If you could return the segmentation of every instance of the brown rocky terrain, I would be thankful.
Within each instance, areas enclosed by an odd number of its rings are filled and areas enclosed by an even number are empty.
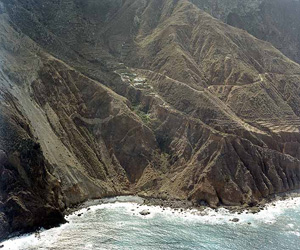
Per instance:
[[[245,30],[256,37],[271,43],[284,54],[293,60],[299,63],[300,61],[300,42],[299,38],[300,32],[300,0],[256,0],[252,1],[242,0],[189,0],[193,3],[210,14],[228,24]]]
[[[25,231],[42,226],[51,226],[63,221],[62,213],[66,208],[89,199],[125,194],[138,194],[150,197],[188,199],[196,204],[204,202],[213,207],[221,205],[252,205],[273,194],[298,189],[300,185],[300,88],[300,65],[285,56],[268,42],[260,40],[243,30],[232,27],[214,18],[186,0],[118,0],[92,1],[71,0],[67,1],[1,0],[0,5],[0,127],[0,173],[1,183],[0,202],[1,238],[14,231]]]

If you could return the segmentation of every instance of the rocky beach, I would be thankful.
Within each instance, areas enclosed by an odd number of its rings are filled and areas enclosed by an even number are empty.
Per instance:
[[[296,249],[299,242],[300,232],[298,220],[300,220],[300,199],[296,197],[283,200],[278,200],[266,205],[264,209],[256,213],[251,213],[246,210],[238,212],[222,208],[217,210],[209,208],[201,209],[192,208],[186,209],[178,209],[144,204],[142,198],[130,196],[124,196],[95,201],[89,203],[66,216],[69,223],[64,224],[59,227],[48,230],[43,229],[36,233],[20,236],[1,243],[6,250],[21,250],[26,249],[30,250],[41,249],[45,250],[52,249],[63,249],[72,247],[72,249],[139,249],[151,249],[155,248],[166,249],[193,249],[202,247],[214,250],[225,249],[261,249],[267,249],[266,244],[273,249]],[[145,210],[149,211],[147,215],[140,214]],[[69,237],[73,238],[72,242],[68,241]],[[275,233],[276,238],[272,239]],[[228,240],[223,241],[224,237]]]
[[[64,214],[68,216],[80,206],[100,202],[102,198],[132,195],[143,197],[145,201],[137,215],[152,218],[153,212],[147,205],[181,213],[195,209],[195,213],[209,211],[214,214],[225,209],[229,213],[257,215],[264,214],[274,201],[284,207],[285,195],[300,189],[300,19],[300,5],[298,0],[223,0],[65,0],[0,0],[0,241],[12,236],[32,232],[39,228],[51,228],[64,222]],[[94,223],[104,228],[103,222],[112,222],[118,237],[123,237],[103,202],[104,213],[110,220],[106,221],[100,214],[92,214],[87,225],[81,225],[84,215],[77,216],[77,221],[85,230]],[[129,214],[115,209],[115,215],[123,220]],[[238,225],[243,219],[231,216],[229,221]],[[269,234],[272,230],[264,225],[260,228]],[[170,220],[162,216],[157,221],[164,222]],[[218,228],[230,239],[225,228]],[[192,236],[200,230],[196,224]],[[176,220],[182,227],[182,232],[187,232],[181,222]],[[169,240],[178,244],[176,237]],[[141,225],[138,216],[137,229]]]

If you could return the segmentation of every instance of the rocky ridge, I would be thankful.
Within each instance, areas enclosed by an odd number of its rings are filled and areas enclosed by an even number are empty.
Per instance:
[[[299,40],[300,28],[300,1],[296,0],[257,0],[253,1],[239,0],[216,0],[212,1],[202,0],[189,0],[193,3],[210,14],[228,24],[242,29],[247,31],[251,34],[260,39],[267,41],[271,43],[284,54],[293,60],[299,63],[300,61],[300,44]]]
[[[234,206],[247,204],[252,205],[273,194],[298,189],[300,184],[299,86],[300,82],[300,66],[282,54],[269,43],[258,39],[244,31],[222,23],[187,1],[138,0],[88,1],[2,1],[0,7],[0,38],[1,158],[1,185],[11,178],[12,182],[1,186],[0,219],[3,225],[1,237],[6,237],[8,233],[63,222],[61,214],[66,208],[90,199],[126,194],[139,194],[146,197],[171,198],[192,201],[199,204]],[[28,220],[21,223],[20,216],[26,216]],[[41,212],[43,220],[34,219]],[[19,186],[11,185],[16,179]]]

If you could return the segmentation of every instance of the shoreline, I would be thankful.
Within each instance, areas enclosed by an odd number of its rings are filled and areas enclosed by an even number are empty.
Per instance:
[[[195,204],[191,201],[184,200],[168,199],[165,200],[160,198],[147,197],[143,197],[145,200],[145,205],[154,206],[160,206],[166,208],[170,208],[176,210],[181,209],[184,211],[194,209],[199,210],[200,212],[204,210],[209,208],[218,212],[219,209],[224,209],[228,210],[232,214],[236,213],[240,214],[244,212],[254,214],[258,213],[266,208],[266,206],[271,205],[276,206],[276,201],[283,201],[289,199],[300,198],[300,189],[276,194],[275,194],[263,199],[256,204],[252,205],[246,204],[235,206],[229,206],[221,205],[215,208],[211,207],[207,205],[203,205]]]
[[[168,208],[176,210],[180,210],[182,212],[186,212],[193,209],[198,210],[200,213],[206,209],[210,209],[215,210],[217,213],[219,209],[223,209],[227,210],[232,214],[236,213],[240,214],[244,212],[249,213],[256,214],[265,209],[269,205],[276,206],[276,201],[283,201],[289,199],[300,198],[300,189],[298,190],[290,191],[271,195],[271,196],[263,199],[256,204],[251,206],[247,204],[236,206],[227,206],[221,205],[215,208],[213,208],[207,205],[202,205],[196,204],[192,201],[176,199],[172,198],[166,199],[136,194],[127,194],[109,197],[105,197],[100,199],[89,200],[80,204],[76,205],[65,210],[64,213],[65,217],[74,213],[82,209],[88,208],[92,206],[111,203],[122,202],[133,202],[139,205],[154,206],[158,206],[165,209]]]
[[[143,196],[135,194],[127,194],[121,195],[102,198],[98,199],[88,200],[80,204],[70,207],[65,210],[63,214],[66,222],[56,226],[59,227],[65,224],[69,223],[67,216],[73,215],[80,216],[91,209],[91,207],[105,204],[124,203],[136,203],[137,207],[146,206],[150,213],[152,213],[151,208],[160,207],[162,211],[169,210],[173,210],[172,214],[173,212],[185,213],[192,213],[194,215],[201,217],[208,215],[205,210],[209,209],[218,213],[220,210],[224,209],[230,213],[230,214],[238,216],[244,213],[247,214],[257,214],[262,211],[271,206],[277,207],[276,202],[290,199],[292,200],[295,198],[300,198],[300,190],[293,190],[295,191],[284,192],[286,193],[275,194],[265,199],[264,199],[254,206],[245,205],[239,206],[219,206],[215,208],[208,206],[195,205],[192,201],[173,199],[165,199],[154,197]],[[39,234],[42,228],[30,232],[17,234],[13,234],[9,237],[0,241],[0,249],[4,242],[10,239],[21,237],[30,234]],[[232,222],[237,222],[239,221],[236,217]],[[84,209],[86,211],[79,212]]]
[[[206,207],[203,211],[189,208],[181,211],[175,208],[164,208],[144,203],[144,199],[136,196],[120,196],[116,197],[89,201],[77,208],[77,210],[65,218],[70,221],[57,228],[53,228],[49,230],[42,229],[34,233],[30,233],[18,236],[2,243],[5,249],[24,249],[23,245],[33,246],[44,246],[45,241],[50,246],[60,244],[56,238],[65,232],[69,239],[73,237],[73,229],[80,234],[75,234],[76,240],[82,232],[80,229],[86,230],[86,227],[99,232],[94,235],[93,231],[89,232],[96,237],[102,233],[102,229],[97,225],[97,220],[104,215],[114,216],[107,221],[100,218],[99,225],[104,223],[105,227],[110,228],[104,235],[108,233],[110,229],[117,230],[127,230],[128,226],[133,225],[140,230],[156,225],[168,228],[168,225],[179,225],[182,231],[189,230],[193,230],[200,233],[203,227],[206,232],[213,230],[224,230],[230,234],[232,230],[241,230],[244,232],[259,232],[269,228],[270,232],[275,228],[282,227],[290,234],[300,237],[300,228],[292,218],[295,213],[299,213],[300,209],[300,197],[284,201],[280,200],[276,201],[276,207],[273,207],[271,203],[267,204],[265,210],[257,214],[246,214],[246,212],[239,215],[221,208],[218,210]],[[146,214],[142,214],[141,211],[150,211]],[[288,222],[284,217],[288,216]],[[90,221],[94,225],[89,226]],[[110,219],[113,224],[109,224]],[[19,248],[14,248],[14,246],[19,246]],[[291,198],[295,197],[292,194]],[[160,224],[162,220],[163,224]]]

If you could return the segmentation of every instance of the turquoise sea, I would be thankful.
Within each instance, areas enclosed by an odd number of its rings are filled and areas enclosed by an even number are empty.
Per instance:
[[[266,209],[256,214],[233,214],[222,208],[218,212],[208,209],[201,213],[194,210],[190,210],[183,212],[152,206],[138,205],[139,199],[132,197],[123,197],[121,198],[107,199],[105,204],[95,205],[82,209],[67,217],[68,223],[60,227],[42,231],[38,234],[30,234],[4,241],[4,249],[17,250],[22,249],[31,250],[42,249],[64,250],[125,249],[131,250],[170,249],[174,250],[179,249],[244,250],[270,250],[274,249],[283,250],[300,250],[300,198],[294,198],[269,204]],[[143,216],[138,213],[146,208],[150,211],[150,215]],[[232,218],[238,218],[240,222],[231,222]]]

